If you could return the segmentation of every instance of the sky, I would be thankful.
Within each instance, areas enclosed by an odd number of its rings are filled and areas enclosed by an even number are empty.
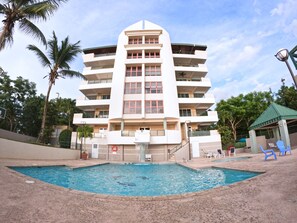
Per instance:
[[[119,34],[127,27],[141,20],[147,20],[161,26],[169,33],[172,43],[185,43],[206,45],[208,57],[206,64],[209,71],[206,77],[210,78],[212,86],[209,92],[214,94],[217,103],[221,100],[255,91],[268,91],[277,92],[282,83],[280,79],[285,79],[285,84],[292,87],[293,81],[285,63],[278,61],[274,56],[279,49],[284,48],[291,50],[297,45],[297,0],[272,0],[268,1],[254,0],[151,0],[147,1],[131,0],[70,0],[66,3],[61,5],[57,12],[45,22],[39,21],[35,23],[49,40],[54,30],[59,41],[69,36],[71,44],[80,41],[81,49],[117,44]],[[25,48],[30,44],[34,44],[45,51],[44,47],[35,39],[20,32],[16,24],[14,35],[14,42],[12,46],[0,51],[0,67],[7,72],[11,79],[16,79],[17,75],[36,83],[38,94],[47,94],[48,81],[45,77],[49,72],[47,68],[42,67],[35,54]],[[51,92],[51,98],[59,97],[77,99],[83,99],[83,94],[78,90],[82,79],[58,79]],[[82,72],[84,66],[81,54],[71,65],[71,69]],[[291,61],[289,61],[294,72],[297,73]],[[0,0],[1,4],[7,0]],[[0,15],[0,22],[4,17]]]

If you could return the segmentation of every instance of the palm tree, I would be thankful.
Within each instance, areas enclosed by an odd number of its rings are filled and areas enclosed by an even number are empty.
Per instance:
[[[57,79],[62,78],[68,77],[72,78],[73,77],[77,77],[85,79],[83,75],[79,72],[71,70],[69,63],[74,60],[78,53],[82,52],[82,51],[79,45],[80,41],[79,41],[74,44],[69,43],[69,37],[67,37],[61,42],[61,46],[58,45],[58,40],[54,31],[52,39],[48,40],[47,56],[38,48],[34,45],[29,45],[27,48],[35,53],[40,61],[42,66],[50,68],[49,74],[44,77],[48,77],[49,83],[48,89],[45,101],[42,120],[41,131],[39,137],[39,141],[43,142],[44,131],[45,127],[47,110],[48,106],[48,102],[50,94],[51,89]]]
[[[81,139],[81,147],[83,143],[83,145],[84,149],[83,147],[83,152],[86,153],[87,153],[86,144],[86,138],[88,138],[92,139],[93,137],[93,128],[91,126],[83,124],[83,125],[78,127],[77,130],[79,139]],[[81,154],[80,156],[82,156],[82,147],[80,148]],[[82,144],[82,138],[84,139]]]
[[[58,8],[60,3],[68,1],[69,0],[6,0],[6,3],[0,3],[0,14],[4,14],[4,19],[2,21],[4,25],[0,31],[0,51],[5,48],[7,44],[11,45],[13,42],[13,37],[14,27],[17,21],[19,24],[19,28],[26,33],[30,34],[34,37],[38,38],[44,44],[46,44],[46,40],[43,34],[39,29],[39,28],[32,23],[32,20],[39,21],[37,20],[42,20],[46,21],[50,15],[52,15]]]

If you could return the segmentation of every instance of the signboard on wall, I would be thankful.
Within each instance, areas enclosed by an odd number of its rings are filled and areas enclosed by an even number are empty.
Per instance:
[[[0,108],[0,119],[5,119],[6,111],[7,110],[1,107]]]

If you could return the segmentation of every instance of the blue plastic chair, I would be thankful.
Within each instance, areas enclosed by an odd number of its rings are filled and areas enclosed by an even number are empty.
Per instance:
[[[286,152],[290,152],[291,155],[291,150],[290,146],[285,147],[284,142],[282,140],[278,140],[276,143],[278,148],[280,151],[279,155],[283,156],[286,155]]]
[[[275,153],[274,150],[270,149],[266,150],[265,151],[261,145],[260,147],[261,151],[263,152],[265,156],[265,160],[267,160],[268,157],[273,156],[274,156],[275,161],[277,158]]]

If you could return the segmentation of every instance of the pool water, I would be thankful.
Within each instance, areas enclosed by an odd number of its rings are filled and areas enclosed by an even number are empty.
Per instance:
[[[64,166],[28,167],[11,167],[12,169],[21,173],[51,184],[73,189],[101,194],[105,194],[127,196],[156,196],[181,194],[206,190],[244,180],[258,175],[260,173],[232,170],[228,169],[212,168],[194,170],[175,164],[141,164],[137,165],[133,164],[107,164],[95,166],[74,169]]]

